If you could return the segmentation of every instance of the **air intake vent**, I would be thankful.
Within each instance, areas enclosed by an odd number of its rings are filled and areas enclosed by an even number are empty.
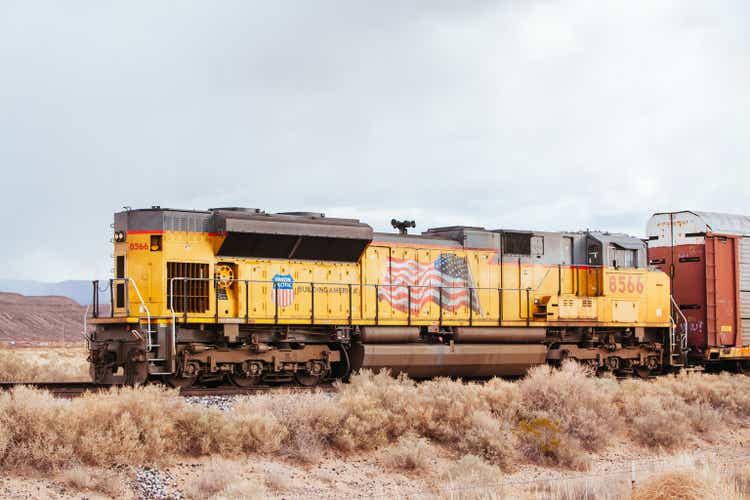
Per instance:
[[[207,279],[209,275],[209,265],[200,263],[167,262],[167,305],[174,304],[174,312],[205,313],[209,308],[209,297],[210,281]],[[172,278],[199,278],[186,280],[176,279],[172,282]],[[172,286],[174,293],[174,300],[172,303]]]

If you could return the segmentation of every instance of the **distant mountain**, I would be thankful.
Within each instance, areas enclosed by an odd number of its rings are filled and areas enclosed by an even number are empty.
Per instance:
[[[69,298],[82,305],[90,304],[92,301],[92,286],[91,281],[77,280],[69,280],[56,283],[52,283],[28,280],[20,280],[0,279],[0,292],[4,292],[20,294],[26,296],[59,296]],[[110,301],[109,292],[103,292],[99,294],[99,300],[101,304],[108,304]],[[101,289],[106,287],[106,281],[101,285]]]
[[[82,341],[83,319],[85,308],[71,299],[59,296],[41,297],[28,297],[11,293],[0,293],[0,342]]]

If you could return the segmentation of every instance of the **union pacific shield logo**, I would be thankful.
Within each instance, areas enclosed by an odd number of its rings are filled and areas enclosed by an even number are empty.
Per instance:
[[[273,285],[271,290],[272,296],[272,300],[275,302],[278,298],[278,307],[286,307],[294,302],[294,278],[289,274],[280,274],[276,273],[272,278]]]

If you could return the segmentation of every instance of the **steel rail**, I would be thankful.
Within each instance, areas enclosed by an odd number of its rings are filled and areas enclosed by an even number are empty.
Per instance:
[[[332,392],[336,390],[333,384],[321,384],[313,387],[292,385],[286,386],[268,386],[268,385],[249,387],[224,386],[212,387],[197,386],[188,388],[179,389],[179,395],[183,397],[224,396],[234,396],[258,394],[277,393]],[[20,387],[26,387],[50,392],[57,397],[77,397],[89,393],[106,392],[112,389],[124,388],[128,386],[116,386],[96,384],[92,382],[0,382],[0,393]]]

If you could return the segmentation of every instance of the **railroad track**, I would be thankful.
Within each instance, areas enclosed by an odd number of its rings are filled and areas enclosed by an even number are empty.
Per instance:
[[[314,387],[298,386],[258,386],[243,388],[231,386],[205,387],[198,386],[179,390],[180,396],[187,397],[214,396],[234,396],[267,393],[290,393],[331,392],[335,390],[334,386],[330,384],[322,384]],[[99,385],[92,382],[0,382],[0,392],[10,390],[16,387],[25,386],[47,391],[57,397],[77,397],[87,393],[103,392],[109,390],[112,386],[104,385]]]

